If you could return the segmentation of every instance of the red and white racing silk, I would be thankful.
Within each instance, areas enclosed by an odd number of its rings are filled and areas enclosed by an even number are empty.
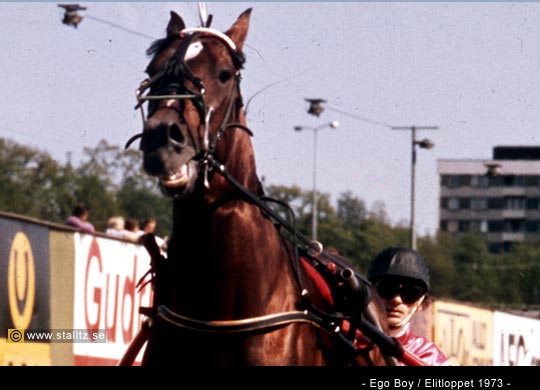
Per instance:
[[[415,335],[409,327],[405,333],[395,339],[400,342],[404,350],[423,361],[427,366],[449,366],[451,365],[449,361],[442,351],[432,342],[422,336]],[[400,365],[404,366],[408,365],[400,360]]]

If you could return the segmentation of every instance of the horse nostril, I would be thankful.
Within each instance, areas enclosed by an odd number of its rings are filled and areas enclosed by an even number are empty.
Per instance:
[[[181,148],[185,143],[185,137],[182,132],[180,128],[175,124],[171,124],[168,128],[168,139],[174,141],[173,144],[177,148]]]

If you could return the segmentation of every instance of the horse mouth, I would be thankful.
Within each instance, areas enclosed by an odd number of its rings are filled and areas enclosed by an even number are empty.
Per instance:
[[[164,177],[160,177],[159,181],[163,193],[170,196],[178,196],[187,193],[193,186],[197,177],[197,173],[196,164],[192,161],[191,161],[179,167],[177,171],[171,175]]]
[[[183,164],[177,172],[167,177],[160,178],[160,182],[162,186],[172,189],[176,189],[184,187],[189,183],[189,176],[190,170],[188,164]]]

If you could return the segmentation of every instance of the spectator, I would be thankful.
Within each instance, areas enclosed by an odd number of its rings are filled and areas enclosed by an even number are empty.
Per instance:
[[[154,233],[157,225],[157,223],[156,219],[152,218],[148,218],[144,220],[142,224],[141,229],[142,234]]]
[[[135,218],[125,218],[124,230],[124,234],[125,234],[124,238],[130,241],[137,242],[140,236],[139,223]]]
[[[157,220],[154,218],[149,218],[145,220],[144,219],[142,226],[141,235],[146,234],[153,234],[157,244],[161,251],[161,253],[164,257],[166,254],[167,249],[166,246],[166,240],[163,238],[155,235],[155,230],[157,226]]]
[[[92,223],[88,222],[88,219],[90,210],[82,205],[76,205],[73,210],[71,215],[66,219],[64,223],[69,226],[79,229],[84,232],[89,233],[94,233],[95,229]]]
[[[124,217],[120,216],[114,216],[108,219],[108,227],[105,233],[112,236],[120,238],[125,238],[126,235],[124,229],[125,221]]]

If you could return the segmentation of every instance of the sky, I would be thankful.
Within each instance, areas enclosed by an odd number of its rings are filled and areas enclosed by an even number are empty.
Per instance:
[[[436,162],[441,159],[491,159],[493,146],[539,144],[540,102],[540,2],[206,2],[207,12],[213,15],[212,27],[225,32],[243,11],[252,7],[250,27],[244,50],[247,58],[241,88],[247,107],[248,126],[252,129],[258,173],[267,185],[296,185],[310,191],[313,186],[314,132],[308,129],[296,133],[294,126],[321,127],[317,134],[316,174],[317,190],[330,196],[333,203],[346,191],[363,200],[370,209],[383,205],[391,224],[408,226],[410,215],[411,167],[411,130],[395,130],[391,127],[436,126],[438,130],[418,130],[417,139],[429,138],[435,145],[433,149],[417,149],[415,221],[419,236],[434,234],[438,226],[439,180]],[[85,147],[95,148],[101,140],[120,146],[143,128],[140,113],[134,110],[136,88],[146,76],[144,70],[149,61],[145,51],[154,39],[163,38],[171,9],[183,17],[188,27],[199,27],[198,3],[128,2],[80,2],[86,9],[77,28],[62,24],[63,10],[54,2],[0,2],[0,67],[3,91],[0,95],[0,136],[47,152],[64,164],[69,156],[76,164]],[[308,114],[306,98],[325,98],[324,112],[318,117]],[[341,124],[336,130],[325,125],[336,119]]]

